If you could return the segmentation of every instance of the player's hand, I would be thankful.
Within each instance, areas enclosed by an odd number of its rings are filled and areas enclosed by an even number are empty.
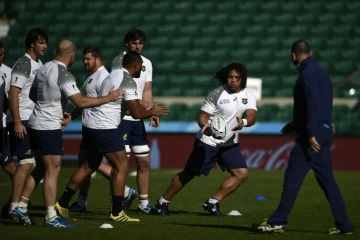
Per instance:
[[[167,106],[153,106],[152,111],[154,111],[154,116],[158,116],[156,117],[168,115],[169,111],[170,113],[170,108]]]
[[[320,151],[320,145],[317,141],[315,137],[310,137],[308,141],[310,146],[315,153],[316,151],[316,153]]]
[[[240,117],[236,116],[236,117],[238,124],[237,123],[236,127],[233,128],[232,131],[240,130],[244,127],[244,123],[242,119]]]
[[[124,90],[120,88],[115,90],[115,89],[114,85],[110,90],[107,96],[108,97],[110,102],[112,102],[116,101],[120,99],[122,99],[123,95],[125,94],[125,90]]]
[[[204,124],[204,125],[201,129],[201,134],[203,134],[207,136],[210,136],[211,134],[210,128],[209,124]]]
[[[64,130],[68,124],[72,121],[72,118],[70,113],[64,112],[63,119],[61,123],[62,132],[63,130],[64,132]]]
[[[295,122],[290,122],[288,123],[282,128],[281,132],[284,134],[291,134],[295,133],[296,129],[294,128],[296,127],[294,123]]]
[[[25,126],[20,122],[19,123],[15,123],[14,128],[14,133],[16,137],[20,139],[24,139],[24,134],[28,134],[27,133]]]
[[[149,125],[156,128],[157,127],[160,125],[160,121],[159,117],[153,116],[151,118],[150,116],[150,121]]]

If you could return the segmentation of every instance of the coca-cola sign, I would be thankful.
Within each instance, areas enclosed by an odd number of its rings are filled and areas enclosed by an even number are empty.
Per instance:
[[[239,139],[240,143],[239,146],[246,160],[248,167],[252,169],[277,170],[282,170],[286,169],[291,151],[294,145],[294,137],[277,135],[240,135]],[[153,159],[152,168],[183,168],[192,149],[195,136],[192,134],[149,134],[148,137],[149,146],[154,145],[150,154]],[[357,158],[360,154],[360,138],[335,138],[332,147],[333,169],[338,170],[349,170],[360,171],[360,162]],[[64,158],[73,160],[77,159],[81,135],[64,135],[64,141],[65,153]],[[130,167],[135,167],[136,164],[132,157],[130,160]]]

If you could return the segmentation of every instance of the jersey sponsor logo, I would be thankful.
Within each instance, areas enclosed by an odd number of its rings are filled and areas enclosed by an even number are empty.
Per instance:
[[[248,103],[248,99],[246,98],[242,98],[242,102],[243,104],[247,104]]]
[[[220,100],[220,104],[223,104],[230,103],[230,100],[228,99],[223,99],[225,100]]]
[[[94,79],[90,79],[88,82],[89,85],[93,80]]]
[[[146,67],[144,66],[142,66],[142,71],[145,72],[146,71]]]

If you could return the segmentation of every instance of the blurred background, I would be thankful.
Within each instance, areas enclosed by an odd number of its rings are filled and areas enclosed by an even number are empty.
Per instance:
[[[220,1],[210,0],[206,1],[138,0],[128,1],[90,0],[0,0],[0,37],[5,45],[5,64],[11,67],[24,52],[24,40],[28,31],[34,27],[44,28],[49,34],[48,52],[42,61],[47,62],[54,57],[56,44],[63,39],[68,39],[74,42],[78,48],[76,61],[69,70],[75,75],[80,89],[86,76],[82,61],[82,49],[91,43],[101,48],[105,66],[109,71],[112,58],[124,50],[123,36],[132,28],[138,28],[145,31],[147,38],[142,54],[151,60],[153,65],[153,92],[156,100],[171,106],[171,115],[162,118],[164,129],[172,130],[178,122],[191,124],[195,122],[201,105],[207,93],[218,85],[213,76],[217,70],[234,61],[243,63],[248,69],[249,77],[262,79],[261,97],[258,101],[258,126],[262,126],[260,134],[279,132],[279,126],[292,119],[292,92],[297,76],[297,72],[291,60],[290,47],[295,40],[304,39],[309,42],[315,58],[331,75],[334,88],[334,103],[333,120],[337,135],[360,136],[360,112],[359,108],[360,88],[360,27],[359,23],[360,1],[345,1],[341,0],[313,1],[296,0],[292,1],[263,0],[243,1],[232,0]],[[173,125],[166,125],[167,121]]]

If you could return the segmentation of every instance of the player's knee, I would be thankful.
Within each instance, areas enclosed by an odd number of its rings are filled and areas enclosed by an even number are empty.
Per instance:
[[[180,182],[184,185],[193,179],[197,174],[197,173],[189,171],[184,170],[177,174],[177,175],[179,178]]]
[[[233,169],[231,170],[231,174],[237,178],[240,183],[241,183],[245,182],[248,178],[248,169],[244,168],[239,168],[241,169]]]
[[[150,149],[148,146],[149,145],[141,145],[137,146],[133,146],[132,149],[133,152],[136,157],[144,157],[149,155]]]

